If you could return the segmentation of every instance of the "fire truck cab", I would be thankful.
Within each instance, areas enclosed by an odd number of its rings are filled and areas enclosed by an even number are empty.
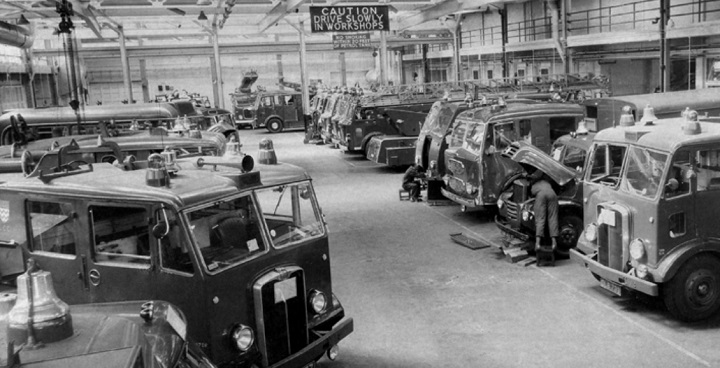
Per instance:
[[[686,112],[684,117],[657,120],[650,124],[635,124],[628,108],[618,126],[597,132],[585,165],[583,181],[584,230],[575,249],[571,250],[571,258],[584,265],[599,280],[602,287],[617,295],[630,291],[661,297],[672,315],[682,320],[689,321],[704,319],[715,313],[720,306],[720,229],[717,225],[720,210],[720,123],[699,120],[695,111]]]
[[[116,166],[107,163],[59,162],[56,168],[33,172],[29,175],[5,174],[0,179],[0,250],[23,249],[55,276],[57,295],[70,304],[109,302],[128,300],[163,299],[180,307],[188,317],[187,331],[217,363],[245,367],[268,367],[305,366],[319,360],[326,352],[332,360],[337,356],[337,343],[352,331],[353,323],[332,291],[328,232],[309,176],[300,168],[288,164],[261,165],[260,171],[254,171],[243,154],[236,161],[228,157],[195,157],[177,160],[174,165],[180,169],[171,173],[164,155],[154,154],[145,162],[135,161]],[[11,258],[0,257],[4,263]]]
[[[444,196],[461,205],[461,210],[486,206],[495,206],[499,195],[523,170],[520,164],[507,157],[502,156],[502,152],[513,142],[523,140],[549,153],[554,140],[563,135],[576,130],[579,122],[583,119],[583,110],[579,105],[559,103],[515,103],[507,104],[501,99],[498,104],[465,111],[457,116],[454,130],[449,139],[456,140],[461,136],[461,146],[446,149],[444,156],[446,173],[443,179],[446,187],[441,190]]]

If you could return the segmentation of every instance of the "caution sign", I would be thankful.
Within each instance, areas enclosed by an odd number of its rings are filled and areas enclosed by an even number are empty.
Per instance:
[[[347,32],[370,31],[389,31],[389,25],[388,6],[373,5],[371,6],[324,6],[320,7],[314,6],[310,6],[311,24],[311,28],[312,32]]]
[[[333,35],[333,49],[367,49],[372,48],[370,41],[370,33],[360,33],[358,34],[347,34]]]

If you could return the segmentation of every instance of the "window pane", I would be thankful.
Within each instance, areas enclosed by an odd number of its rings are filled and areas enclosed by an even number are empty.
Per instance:
[[[324,232],[324,227],[315,205],[312,191],[309,183],[299,183],[301,184],[286,185],[257,191],[257,196],[274,245],[279,247],[303,241],[310,238],[321,236]]]
[[[188,213],[191,229],[202,255],[204,263],[209,271],[214,271],[223,269],[239,263],[253,255],[266,250],[256,209],[249,195],[231,199],[200,209]]]
[[[75,253],[75,244],[74,233],[75,229],[71,204],[59,203],[32,202],[28,202],[32,236],[32,250],[74,255]]]
[[[94,250],[94,258],[96,262],[110,261],[116,262],[150,264],[148,221],[148,215],[145,208],[101,206],[91,206],[90,211],[93,230]]]
[[[163,268],[191,274],[195,272],[189,252],[189,248],[187,245],[185,236],[183,236],[182,228],[179,224],[175,213],[168,210],[161,210],[156,213],[156,223],[161,223],[166,221],[169,226],[167,235],[159,239],[160,253],[160,261]]]

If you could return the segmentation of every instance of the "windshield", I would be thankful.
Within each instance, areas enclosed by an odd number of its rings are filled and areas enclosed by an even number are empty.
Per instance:
[[[337,101],[337,96],[332,96],[327,103],[325,107],[324,114],[330,115],[334,111],[334,107]]]
[[[258,190],[256,194],[268,229],[270,233],[270,239],[275,247],[283,247],[324,235],[325,229],[309,182],[304,182],[288,185],[284,185]]]
[[[571,146],[556,142],[553,146],[552,153],[553,158],[568,168],[581,172],[584,164],[587,152],[583,149],[579,147]]]
[[[247,194],[242,196],[217,202],[211,205],[188,212],[187,217],[190,223],[190,228],[196,244],[200,251],[204,264],[208,271],[213,272],[227,268],[236,264],[257,254],[264,252],[267,248],[263,239],[258,213],[251,196]]]
[[[483,122],[479,122],[472,125],[463,144],[463,148],[464,148],[478,155],[482,153],[483,147],[483,143],[485,139],[485,133],[487,124]]]
[[[608,144],[596,144],[592,151],[589,168],[586,179],[587,181],[599,183],[610,186],[616,186],[619,182],[621,170],[627,147],[623,146]]]
[[[453,129],[451,133],[447,138],[448,140],[448,144],[449,148],[459,147],[463,144],[463,140],[465,136],[465,133],[468,127],[469,122],[464,120],[456,119]]]
[[[621,187],[623,191],[640,195],[649,198],[653,198],[657,195],[665,169],[668,156],[667,154],[649,150],[645,148],[635,147],[629,148],[626,174],[624,175]]]

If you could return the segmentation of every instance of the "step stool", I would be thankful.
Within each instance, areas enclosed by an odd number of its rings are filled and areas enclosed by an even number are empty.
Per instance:
[[[536,257],[536,264],[538,267],[549,266],[555,266],[555,255],[552,246],[543,245],[535,249]]]
[[[399,198],[400,201],[407,200],[411,199],[410,198],[410,196],[409,191],[406,190],[402,188],[400,188],[398,192]]]

